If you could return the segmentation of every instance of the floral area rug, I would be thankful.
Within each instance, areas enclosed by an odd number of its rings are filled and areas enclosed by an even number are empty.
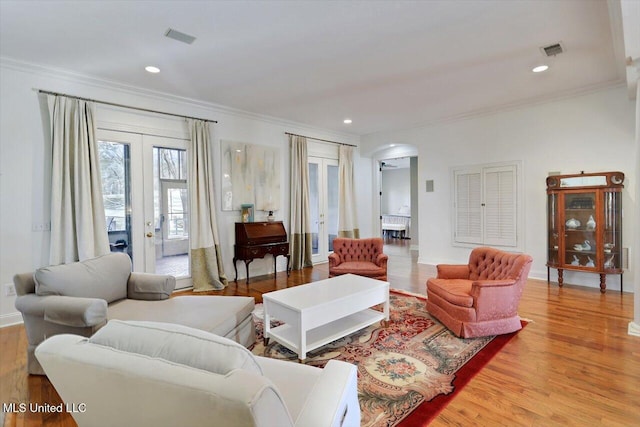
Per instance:
[[[346,361],[358,366],[358,389],[362,421],[361,426],[396,426],[425,402],[431,401],[443,395],[451,395],[455,388],[456,373],[469,361],[492,341],[494,337],[463,339],[456,337],[426,311],[424,298],[393,292],[390,296],[390,325],[385,328],[378,323],[308,353],[305,363],[312,366],[322,367],[331,359]],[[257,341],[253,350],[253,354],[297,362],[297,355],[272,339],[266,349],[263,342],[262,308],[260,304],[254,313],[256,322]],[[433,418],[446,404],[439,403],[428,412],[436,412],[419,416],[421,424]],[[484,364],[475,367],[477,373]],[[275,321],[271,324],[276,327],[279,322]],[[501,345],[491,356],[499,351]],[[428,408],[421,407],[421,412]]]

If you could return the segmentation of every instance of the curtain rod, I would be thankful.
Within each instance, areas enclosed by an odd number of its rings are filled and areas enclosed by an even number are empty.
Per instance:
[[[327,140],[303,135],[286,132],[285,133],[286,135],[297,136],[315,140],[330,143],[336,144],[349,146],[353,147],[357,147],[357,145]]]
[[[37,89],[38,93],[46,94],[50,95],[63,96],[79,100],[98,103],[106,105],[124,108],[137,110],[152,113],[160,114],[189,119],[201,120],[214,123],[219,123],[215,120],[198,118],[199,117],[194,117],[171,113],[155,110],[138,107],[134,107],[121,104],[103,101],[81,97],[77,96]]]

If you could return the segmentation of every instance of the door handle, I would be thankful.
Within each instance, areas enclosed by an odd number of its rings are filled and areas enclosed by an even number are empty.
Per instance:
[[[150,238],[153,237],[153,233],[151,232],[147,232],[146,235],[146,237]]]

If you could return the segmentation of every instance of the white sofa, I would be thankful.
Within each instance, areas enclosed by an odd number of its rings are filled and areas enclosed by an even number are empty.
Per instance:
[[[244,347],[229,339],[179,325],[151,322],[111,321],[90,338],[73,335],[58,335],[47,339],[36,348],[35,354],[61,398],[70,407],[82,405],[85,411],[71,414],[79,426],[226,426],[304,427],[341,426],[360,426],[360,412],[357,394],[357,371],[354,365],[339,361],[331,361],[322,369],[292,362],[255,356]]]
[[[33,354],[34,348],[49,336],[66,333],[90,336],[112,319],[156,321],[185,325],[230,338],[248,347],[255,343],[255,327],[252,315],[256,301],[251,297],[231,296],[182,296],[170,298],[175,286],[175,278],[171,276],[131,272],[131,260],[125,253],[113,253],[84,261],[41,268],[32,273],[17,274],[14,278],[17,293],[16,308],[22,313],[28,341],[27,366],[29,374],[44,374]]]

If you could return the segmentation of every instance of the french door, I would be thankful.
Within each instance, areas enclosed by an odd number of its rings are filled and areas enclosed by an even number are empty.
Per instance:
[[[312,230],[312,260],[314,264],[328,261],[328,256],[333,250],[333,239],[338,235],[338,201],[339,197],[338,176],[338,160],[313,157],[308,157],[309,170],[311,222]]]
[[[189,223],[187,178],[186,140],[98,129],[100,163],[103,185],[103,196],[111,251],[127,252],[132,259],[134,271],[175,275],[178,288],[191,287],[189,251]]]

